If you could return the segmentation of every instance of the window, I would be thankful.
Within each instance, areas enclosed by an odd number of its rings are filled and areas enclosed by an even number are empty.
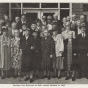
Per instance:
[[[23,3],[23,7],[26,8],[39,8],[39,3]]]
[[[60,3],[60,8],[69,8],[69,3]]]
[[[11,12],[11,20],[14,21],[15,21],[15,17],[17,16],[21,17],[21,10],[19,9],[12,9]]]
[[[58,8],[58,3],[42,3],[41,6],[41,8]]]
[[[11,3],[11,8],[21,8],[21,3]]]

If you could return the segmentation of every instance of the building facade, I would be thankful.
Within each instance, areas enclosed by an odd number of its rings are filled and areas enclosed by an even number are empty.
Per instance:
[[[21,14],[26,14],[27,18],[27,20],[32,21],[30,20],[35,20],[37,18],[42,19],[40,18],[44,15],[46,16],[50,15],[53,16],[54,13],[57,13],[58,15],[58,19],[62,20],[62,18],[68,16],[72,16],[72,14],[76,14],[77,15],[77,19],[79,19],[79,17],[81,14],[85,15],[87,22],[88,20],[88,4],[84,3],[56,3],[58,2],[52,3],[47,3],[43,2],[45,3],[1,3],[0,6],[0,20],[3,20],[3,16],[4,14],[8,14],[11,20],[14,21],[15,16],[21,16]]]

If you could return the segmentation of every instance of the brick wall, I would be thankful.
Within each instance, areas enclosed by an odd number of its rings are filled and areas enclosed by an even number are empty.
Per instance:
[[[3,15],[5,14],[9,14],[9,3],[0,3],[0,23],[1,23],[3,19]]]
[[[76,14],[77,15],[77,19],[79,19],[79,17],[82,13],[83,15],[83,4],[81,3],[73,3],[72,6],[72,14]]]

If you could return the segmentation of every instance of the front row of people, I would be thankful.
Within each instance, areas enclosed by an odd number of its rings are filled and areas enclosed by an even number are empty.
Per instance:
[[[30,78],[30,82],[34,82],[33,81],[34,74],[37,78],[39,78],[39,74],[40,68],[43,72],[43,78],[47,78],[49,79],[51,78],[50,73],[52,67],[54,69],[54,73],[53,78],[58,77],[58,79],[60,79],[62,75],[61,72],[62,69],[65,69],[67,72],[67,76],[65,80],[71,79],[70,78],[70,73],[72,70],[72,81],[75,81],[75,69],[76,71],[77,69],[79,78],[82,78],[82,72],[83,72],[85,77],[88,78],[88,74],[87,76],[88,70],[88,37],[86,33],[86,28],[85,26],[81,26],[81,32],[83,33],[79,34],[75,39],[73,36],[73,31],[69,31],[68,34],[68,38],[64,38],[63,35],[63,33],[59,35],[57,30],[53,30],[49,32],[46,30],[44,31],[43,36],[41,39],[38,35],[38,32],[35,31],[31,33],[31,31],[25,29],[24,36],[19,37],[19,31],[17,30],[14,31],[14,37],[10,39],[8,36],[8,30],[4,29],[3,28],[3,33],[0,37],[0,65],[2,76],[1,78],[3,79],[7,77],[9,78],[10,76],[10,68],[14,68],[14,78],[16,78],[18,76],[26,76],[25,81],[29,80]]]

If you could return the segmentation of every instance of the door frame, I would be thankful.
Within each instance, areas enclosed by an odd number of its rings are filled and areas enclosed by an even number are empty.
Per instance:
[[[40,10],[33,10],[27,9],[23,9],[22,12],[23,14],[30,13],[37,13],[38,15],[39,20],[40,18]]]

